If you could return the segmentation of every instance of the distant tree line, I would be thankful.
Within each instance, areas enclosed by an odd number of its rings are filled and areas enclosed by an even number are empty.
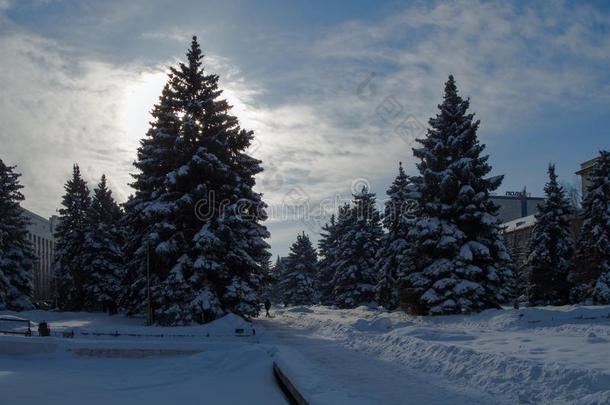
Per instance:
[[[56,300],[59,309],[75,311],[95,311],[106,310],[112,313],[117,311],[117,303],[123,290],[123,283],[125,278],[124,269],[123,244],[125,239],[125,233],[121,223],[123,213],[113,197],[104,174],[91,196],[87,184],[81,175],[79,165],[74,165],[72,175],[65,185],[65,194],[62,200],[62,207],[59,211],[60,219],[55,232],[56,242],[55,255],[53,263]]]
[[[387,193],[389,197],[381,214],[377,209],[375,195],[365,188],[354,195],[352,203],[339,208],[339,212],[325,225],[319,245],[321,259],[312,277],[318,280],[316,300],[343,308],[351,308],[361,305],[379,304],[389,309],[401,308],[413,314],[453,314],[477,311],[487,308],[496,308],[510,300],[513,280],[510,257],[503,241],[497,219],[497,208],[490,199],[490,193],[500,185],[502,177],[486,178],[491,168],[476,135],[479,123],[468,111],[469,101],[459,97],[454,77],[450,76],[445,85],[445,94],[437,115],[429,121],[430,127],[425,137],[416,141],[421,145],[413,150],[420,176],[409,177],[399,163],[398,174]],[[295,266],[303,260],[295,256],[302,250],[293,245],[290,256],[281,265],[280,283],[295,273]],[[294,303],[292,291],[282,288],[285,303]]]
[[[601,150],[589,179],[590,184],[582,202],[582,211],[575,212],[572,202],[562,186],[558,183],[554,165],[548,166],[549,180],[545,187],[545,201],[539,206],[530,246],[530,252],[526,265],[527,277],[526,292],[529,303],[533,305],[562,305],[573,303],[606,304],[610,303],[610,152]],[[572,223],[577,216],[583,222],[577,239],[572,231]]]
[[[540,205],[529,249],[525,274],[517,271],[503,240],[497,217],[497,209],[489,194],[500,185],[501,177],[486,178],[491,168],[476,135],[479,122],[468,111],[469,102],[458,96],[454,79],[450,76],[445,86],[445,95],[425,137],[417,140],[421,146],[413,150],[419,175],[408,176],[400,163],[397,176],[387,192],[388,197],[382,214],[376,210],[375,196],[365,189],[355,195],[352,203],[341,206],[322,229],[317,255],[307,234],[300,235],[286,258],[275,263],[274,276],[281,287],[275,290],[274,298],[289,305],[319,303],[348,309],[361,305],[381,305],[388,309],[400,308],[412,314],[425,315],[467,313],[514,303],[521,297],[531,305],[560,305],[582,302],[600,304],[610,304],[610,153],[601,150],[580,214],[574,212],[573,203],[558,183],[553,164],[549,168],[549,182],[545,188],[545,201]],[[580,215],[583,222],[579,238],[576,242],[570,228],[575,215]]]

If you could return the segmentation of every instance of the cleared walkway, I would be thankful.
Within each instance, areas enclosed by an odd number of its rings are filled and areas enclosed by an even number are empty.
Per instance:
[[[277,345],[285,361],[296,375],[296,384],[301,386],[312,404],[336,404],[341,402],[353,404],[479,404],[502,403],[497,399],[451,383],[446,380],[425,374],[386,362],[352,348],[346,347],[337,342],[311,335],[306,331],[289,327],[271,319],[256,320],[257,330],[262,343]]]

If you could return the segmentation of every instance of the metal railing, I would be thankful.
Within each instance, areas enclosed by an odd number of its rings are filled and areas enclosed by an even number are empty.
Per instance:
[[[31,336],[32,334],[31,325],[31,321],[27,319],[16,318],[10,317],[0,317],[0,334],[11,334],[18,335]],[[16,323],[20,324],[23,323],[27,324],[27,330],[5,329],[4,324],[9,323]]]

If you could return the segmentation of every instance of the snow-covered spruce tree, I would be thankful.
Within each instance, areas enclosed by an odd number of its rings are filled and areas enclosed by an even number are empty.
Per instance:
[[[516,244],[510,249],[510,253],[513,263],[513,271],[514,275],[513,282],[513,290],[512,297],[517,303],[525,300],[527,296],[527,281],[529,277],[528,274],[529,270],[526,263],[529,247]]]
[[[65,193],[62,199],[62,206],[59,210],[59,223],[55,232],[56,244],[53,268],[56,290],[58,307],[63,310],[82,310],[84,306],[85,296],[84,288],[87,276],[84,272],[83,251],[85,237],[88,230],[88,212],[91,201],[88,186],[81,176],[79,167],[76,163],[73,167],[72,177],[64,185]]]
[[[93,311],[106,310],[113,313],[117,306],[117,301],[122,290],[123,274],[123,257],[122,248],[124,233],[120,225],[122,213],[106,183],[106,176],[102,175],[100,182],[94,192],[88,214],[88,227],[83,246],[83,271],[86,276],[84,283],[84,309]]]
[[[528,259],[529,270],[528,275],[527,294],[530,305],[563,305],[569,302],[570,287],[568,280],[568,275],[573,269],[574,242],[570,227],[573,210],[565,195],[563,188],[558,184],[554,165],[548,165],[549,182],[545,186],[545,200],[539,205],[530,245],[530,253]]]
[[[271,288],[266,298],[269,298],[271,302],[276,303],[283,302],[283,295],[281,290],[280,281],[284,273],[285,267],[285,259],[283,259],[278,255],[276,261],[271,270],[272,277],[273,283]]]
[[[264,264],[268,259],[267,229],[259,223],[266,218],[261,195],[253,191],[254,176],[261,171],[260,162],[244,153],[252,141],[253,133],[240,128],[237,119],[229,114],[230,106],[220,98],[221,92],[218,88],[218,76],[205,74],[201,63],[203,55],[194,37],[186,61],[173,68],[161,105],[167,112],[161,123],[158,117],[150,131],[148,142],[143,142],[136,166],[143,172],[134,185],[137,193],[127,206],[128,211],[136,211],[146,227],[138,241],[131,243],[130,251],[135,253],[131,268],[139,269],[139,274],[144,274],[146,251],[149,245],[155,268],[152,293],[158,322],[171,325],[210,321],[228,311],[244,315],[257,315],[259,292],[263,286]],[[152,146],[152,139],[161,140],[162,145]],[[147,168],[149,162],[158,164]]]
[[[590,301],[596,304],[610,304],[610,152],[601,150],[590,178],[590,186],[583,200],[583,224],[577,248],[577,268],[571,276],[571,280],[575,285],[573,296],[573,301]]]
[[[268,299],[273,302],[279,302],[276,296],[277,284],[278,280],[274,271],[274,267],[270,258],[262,264],[263,276],[263,287],[260,294],[262,300]]]
[[[376,287],[376,295],[378,303],[388,309],[396,309],[399,304],[399,287],[404,277],[401,271],[404,266],[404,259],[408,252],[407,234],[414,219],[414,203],[418,196],[411,178],[407,176],[400,161],[398,174],[387,192],[389,199],[385,202],[382,224],[387,231],[382,240],[382,247],[379,252],[377,261],[378,283]]]
[[[169,184],[170,189],[180,190],[181,205],[179,215],[185,226],[192,234],[193,245],[189,253],[193,260],[191,283],[196,294],[191,311],[202,314],[202,320],[212,319],[218,312],[209,298],[212,294],[218,298],[222,310],[250,316],[257,315],[259,310],[259,293],[263,286],[264,266],[270,256],[265,238],[270,237],[267,229],[260,223],[266,219],[265,207],[261,194],[254,192],[255,175],[262,171],[261,162],[245,153],[253,139],[253,133],[240,128],[237,118],[229,114],[231,108],[225,100],[220,98],[222,92],[218,87],[218,75],[205,75],[201,63],[203,56],[195,37],[187,54],[188,62],[172,70],[174,77],[172,82],[183,111],[180,152],[188,158],[175,173],[176,181]],[[203,215],[193,216],[196,207]],[[185,201],[184,196],[190,194],[190,201]]]
[[[410,313],[432,315],[465,313],[500,307],[501,303],[507,301],[510,292],[509,281],[512,276],[510,269],[510,257],[500,235],[497,218],[497,206],[489,199],[489,193],[498,187],[502,178],[484,178],[491,170],[487,156],[482,154],[485,146],[480,144],[477,137],[478,121],[473,121],[474,115],[466,113],[470,103],[459,96],[453,76],[446,83],[443,103],[439,107],[439,113],[429,121],[430,127],[425,138],[417,140],[422,146],[414,149],[414,155],[421,161],[416,165],[422,177],[418,183],[421,216],[413,225],[408,234],[410,248],[411,266],[405,278],[405,287],[401,296],[402,303]]]
[[[315,280],[317,268],[317,255],[308,235],[303,232],[301,235],[297,235],[297,240],[292,244],[288,258],[286,261],[280,281],[280,287],[283,297],[283,302],[289,305],[310,305],[316,302]]]
[[[19,183],[20,174],[14,171],[15,166],[8,166],[0,159],[0,309],[19,310],[25,310],[34,308],[31,302],[32,287],[31,274],[34,268],[35,258],[31,244],[27,238],[27,219],[23,214],[20,204],[24,199],[20,190],[24,187]]]
[[[333,214],[328,222],[322,228],[320,234],[320,238],[318,242],[318,253],[320,257],[318,265],[316,280],[316,288],[320,301],[324,305],[329,305],[333,303],[333,291],[332,280],[334,276],[334,269],[332,265],[334,261],[333,250],[337,237],[335,215]]]
[[[334,220],[324,226],[325,231],[319,242],[319,254],[322,258],[318,263],[317,288],[321,303],[325,305],[334,305],[336,301],[334,283],[336,278],[339,254],[341,251],[340,242],[343,236],[351,224],[352,216],[352,208],[348,202],[338,208],[338,212]]]
[[[131,185],[136,191],[125,204],[124,228],[127,230],[126,241],[123,249],[127,260],[123,294],[120,299],[120,305],[130,313],[144,313],[147,302],[147,262],[150,270],[150,283],[153,289],[160,285],[160,281],[168,277],[168,271],[179,257],[178,248],[167,241],[176,227],[170,219],[175,206],[174,202],[168,196],[164,185],[167,175],[177,167],[174,145],[178,142],[180,122],[177,111],[177,102],[168,83],[164,88],[158,102],[153,108],[151,125],[137,152],[137,160],[133,163],[138,171],[134,176],[134,181]]]
[[[375,257],[381,246],[381,240],[383,236],[379,212],[376,207],[375,193],[370,193],[364,186],[360,193],[355,194],[348,218],[341,218],[343,229],[342,234],[337,243],[337,256],[334,264],[335,270],[335,275],[333,280],[335,303],[340,308],[352,308],[362,305],[374,304],[375,300],[375,287],[377,283],[376,262]]]

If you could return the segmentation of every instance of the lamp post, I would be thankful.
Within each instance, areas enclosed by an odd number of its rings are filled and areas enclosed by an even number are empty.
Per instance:
[[[151,242],[147,241],[146,267],[147,289],[147,325],[151,326],[153,322],[152,311],[151,295],[150,286],[150,243]]]

